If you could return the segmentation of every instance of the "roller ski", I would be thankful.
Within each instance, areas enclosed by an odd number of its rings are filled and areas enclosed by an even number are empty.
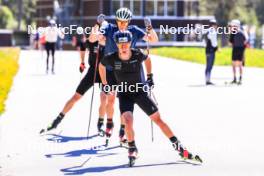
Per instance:
[[[129,153],[128,158],[129,160],[128,167],[133,167],[135,164],[136,159],[138,159],[138,152],[137,148],[133,147],[131,148],[129,148]]]
[[[40,130],[40,134],[42,134],[52,130],[56,129],[59,123],[61,123],[61,120],[64,118],[60,116],[58,116],[45,130],[45,128]]]
[[[237,81],[237,85],[242,85],[242,77],[240,77],[238,83]]]
[[[108,146],[110,138],[112,134],[112,128],[110,129],[111,128],[107,128],[105,132],[106,139],[105,144],[106,148]]]
[[[201,164],[203,162],[201,158],[197,155],[194,155],[191,153],[184,147],[182,145],[180,142],[176,142],[172,144],[174,145],[173,146],[175,150],[179,152],[180,157],[185,161],[192,161],[196,163],[194,164]]]
[[[100,118],[99,117],[97,125],[98,135],[102,137],[106,136],[105,135],[105,131],[101,128],[103,128],[103,125],[104,119]]]

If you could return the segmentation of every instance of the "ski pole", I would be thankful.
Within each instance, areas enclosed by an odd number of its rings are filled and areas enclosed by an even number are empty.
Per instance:
[[[154,121],[150,120],[151,124],[151,137],[152,143],[154,140],[154,135],[153,122]],[[147,55],[149,55],[149,47],[150,49],[149,44],[149,31],[147,30],[147,43],[146,41],[147,47]],[[150,19],[149,18],[145,18],[144,21],[146,28],[148,27],[147,26],[151,25]],[[151,88],[150,90],[150,98],[151,96]]]
[[[87,140],[89,136],[89,134],[91,121],[92,113],[93,102],[94,94],[94,85],[96,78],[96,74],[98,65],[99,57],[100,45],[98,44],[97,52],[96,57],[95,68],[94,72],[93,85],[92,94],[90,106],[89,120],[88,124],[87,135]]]

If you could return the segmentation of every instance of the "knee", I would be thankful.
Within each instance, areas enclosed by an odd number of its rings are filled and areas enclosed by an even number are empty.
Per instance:
[[[72,98],[71,101],[74,102],[78,101],[78,100],[83,96],[79,94],[75,94]]]
[[[104,104],[106,104],[107,99],[107,95],[105,95],[102,91],[100,94],[101,99],[101,103]]]
[[[108,105],[113,105],[115,101],[115,96],[113,95],[108,95],[107,99],[108,97]]]
[[[132,123],[132,119],[133,117],[131,112],[126,112],[122,114],[122,119],[123,117],[124,123],[128,126],[130,126]]]
[[[162,120],[160,116],[159,112],[158,112],[154,113],[154,114],[150,116],[151,120],[152,120],[157,124],[161,124],[162,122]]]

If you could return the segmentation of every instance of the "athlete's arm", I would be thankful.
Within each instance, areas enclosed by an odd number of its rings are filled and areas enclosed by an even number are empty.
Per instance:
[[[150,57],[148,57],[144,62],[147,74],[147,75],[152,74],[152,65]]]
[[[151,43],[154,43],[159,41],[156,31],[154,29],[150,29],[152,30],[149,30],[149,32],[145,34],[144,38],[143,36],[143,40],[147,41]]]
[[[106,41],[106,37],[109,32],[110,29],[111,31],[111,26],[108,22],[104,20],[102,23],[100,29],[99,27],[98,40],[100,44],[101,45],[105,46]]]
[[[97,41],[98,40],[99,26],[97,23],[94,27],[92,27],[91,33],[88,39],[89,41],[89,42],[93,43]]]
[[[157,41],[159,40],[157,34],[153,28],[152,25],[151,20],[150,18],[146,18],[145,17],[144,22],[146,28],[147,34],[145,34],[145,37],[144,35],[143,40],[147,41],[151,43],[159,42]]]
[[[106,74],[106,70],[105,66],[101,63],[99,65],[99,72],[101,79],[103,85],[107,85]]]
[[[144,61],[147,73],[147,84],[148,84],[150,88],[154,88],[154,83],[152,71],[152,65],[150,57],[149,57]]]

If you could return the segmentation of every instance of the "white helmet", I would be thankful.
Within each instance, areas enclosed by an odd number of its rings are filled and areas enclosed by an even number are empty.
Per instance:
[[[230,24],[230,25],[240,27],[241,23],[240,20],[236,19],[235,19],[231,21]]]
[[[116,19],[122,21],[127,21],[131,20],[132,16],[132,12],[127,8],[119,8],[116,12]]]
[[[55,26],[56,22],[55,20],[51,19],[49,22],[49,23],[51,26]]]

